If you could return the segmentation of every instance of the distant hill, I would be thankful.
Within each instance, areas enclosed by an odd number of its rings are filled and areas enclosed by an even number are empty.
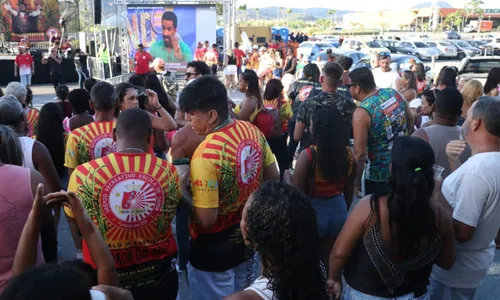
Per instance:
[[[423,2],[425,3],[421,3],[414,6],[411,8],[428,8],[432,7],[432,2]],[[446,2],[442,1],[438,1],[437,6],[441,8],[453,8],[453,6]]]
[[[290,20],[297,19],[308,21],[312,21],[325,18],[332,18],[333,16],[328,15],[330,8],[306,8],[308,9],[291,8],[292,11],[289,17]],[[264,8],[259,8],[258,17],[260,19],[270,20],[271,19],[277,19],[278,15],[278,7],[262,7]],[[249,8],[245,11],[238,10],[237,13],[240,18],[245,15],[247,20],[250,19],[257,19],[257,13],[255,8]],[[343,14],[347,14],[351,11],[345,10],[336,10],[336,18],[340,18]],[[280,14],[280,18],[286,18],[286,14],[282,11]]]

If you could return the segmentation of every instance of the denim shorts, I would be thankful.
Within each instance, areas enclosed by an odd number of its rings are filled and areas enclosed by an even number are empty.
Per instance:
[[[31,85],[31,81],[32,75],[30,74],[26,74],[28,75],[20,75],[20,81],[23,85],[27,86],[25,85]]]
[[[348,285],[348,284],[344,282],[344,287],[341,299],[344,300],[424,300],[426,296],[427,295],[423,295],[419,297],[415,298],[413,293],[411,293],[404,295],[390,298],[386,298],[365,294],[356,290]]]
[[[329,237],[336,238],[339,234],[347,218],[347,209],[345,199],[343,194],[342,194],[331,197],[310,197],[312,205],[316,212],[317,218],[318,230],[320,237]]]

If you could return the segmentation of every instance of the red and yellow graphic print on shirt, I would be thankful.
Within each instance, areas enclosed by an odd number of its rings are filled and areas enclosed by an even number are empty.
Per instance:
[[[65,157],[65,167],[72,169],[75,169],[77,166],[95,159],[103,157],[115,151],[116,146],[113,140],[113,129],[115,126],[115,122],[94,122],[73,130],[68,138]]]
[[[170,260],[164,260],[177,254],[177,246],[171,231],[171,222],[174,216],[181,197],[178,173],[173,165],[148,153],[135,154],[126,154],[117,152],[78,166],[72,174],[67,189],[76,193],[82,201],[86,212],[96,225],[112,253],[120,278],[120,285],[131,288],[142,286],[163,275],[166,267],[170,271]],[[83,260],[95,267],[86,243],[83,241]],[[65,208],[67,215],[73,217],[71,209]]]
[[[263,179],[263,168],[275,163],[274,156],[264,136],[257,127],[248,122],[233,120],[233,123],[207,136],[194,153],[190,165],[190,175],[193,198],[193,205],[198,208],[218,208],[218,215],[215,224],[209,229],[204,229],[195,224],[192,229],[193,238],[200,234],[210,234],[217,233],[240,222],[242,209],[250,195],[257,190]]]
[[[29,137],[33,137],[35,134],[35,129],[38,123],[39,117],[39,112],[38,110],[30,107],[26,114],[26,117],[28,125],[28,135]]]

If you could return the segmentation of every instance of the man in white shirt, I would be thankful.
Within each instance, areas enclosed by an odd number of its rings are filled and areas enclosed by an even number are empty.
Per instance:
[[[372,71],[375,81],[377,88],[391,88],[399,92],[400,91],[399,84],[399,79],[400,77],[396,70],[392,70],[390,67],[391,61],[390,56],[386,55],[382,55],[378,54],[378,68],[374,68]]]
[[[443,213],[452,213],[456,242],[456,262],[450,270],[444,270],[435,265],[431,274],[431,283],[429,289],[430,300],[452,300],[473,299],[476,289],[480,286],[494,257],[495,245],[494,241],[500,226],[500,176],[497,169],[500,164],[500,102],[491,97],[481,97],[471,108],[462,129],[465,140],[472,150],[472,156],[454,172],[445,179],[441,188],[442,196],[439,201],[441,205]],[[456,159],[466,146],[458,141],[453,141],[453,147],[448,147],[447,151],[451,165],[456,165]]]

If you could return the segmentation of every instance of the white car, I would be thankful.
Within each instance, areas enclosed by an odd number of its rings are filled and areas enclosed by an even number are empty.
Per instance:
[[[458,53],[457,48],[446,41],[427,41],[429,42],[424,42],[428,45],[437,49],[441,52],[440,56],[443,57],[456,57]]]
[[[402,53],[410,54],[414,55],[420,59],[432,59],[432,57],[437,57],[441,54],[439,50],[435,48],[429,46],[425,43],[421,41],[404,41],[395,45],[396,50]],[[405,53],[409,51],[411,53]]]
[[[311,57],[316,54],[321,52],[325,52],[329,49],[333,49],[335,48],[332,44],[325,42],[307,41],[309,42],[304,42],[300,44],[298,49],[297,52],[298,58],[302,53],[306,59]]]
[[[405,37],[405,40],[410,41],[426,41],[430,39],[428,35],[426,34],[413,34]]]

